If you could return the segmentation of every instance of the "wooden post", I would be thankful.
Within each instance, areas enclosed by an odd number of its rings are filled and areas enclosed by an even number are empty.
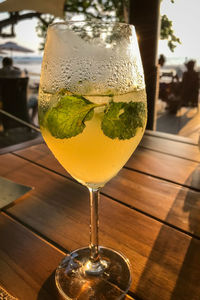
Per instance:
[[[157,52],[158,42],[160,31],[160,0],[130,0],[130,8],[129,23],[134,25],[137,33],[142,60],[144,69],[146,86],[148,106],[148,117],[147,128],[150,129],[155,130],[156,122],[156,100],[158,96],[158,73]]]

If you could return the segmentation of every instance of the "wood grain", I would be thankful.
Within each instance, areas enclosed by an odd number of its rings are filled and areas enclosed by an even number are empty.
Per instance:
[[[104,194],[136,208],[155,217],[200,237],[200,229],[197,225],[194,231],[193,223],[198,224],[200,221],[200,197],[199,193],[194,191],[163,180],[135,172],[131,170],[122,169],[119,174],[108,183],[102,191]],[[164,179],[173,180],[176,182],[199,189],[200,187],[200,171],[199,164],[190,161],[141,148],[136,151],[132,158],[128,161],[127,166],[152,175],[159,176]],[[40,164],[46,167],[51,167],[51,169],[65,176],[71,177],[60,165],[52,155],[45,145],[38,145],[30,148],[29,151],[23,150],[17,153],[21,156],[27,158]]]
[[[164,132],[148,130],[146,128],[145,133],[146,136],[157,137],[162,138],[166,140],[171,140],[175,141],[189,144],[193,145],[197,145],[196,144],[193,139],[189,138],[190,137],[181,136],[176,134],[172,134]]]
[[[106,195],[114,198],[156,218],[190,233],[200,237],[200,229],[198,225],[200,221],[200,193],[168,182],[140,174],[129,170],[124,169],[119,172],[118,176],[114,178],[104,187],[103,191]]]
[[[200,190],[200,167],[199,163],[180,158],[166,154],[160,153],[152,150],[146,149],[139,147],[132,156],[127,163],[126,167],[146,173],[150,175],[156,176],[166,180],[172,181],[179,184],[194,188]]]
[[[5,214],[0,213],[0,218],[0,286],[2,286],[10,293],[11,293],[20,300],[61,300],[63,299],[58,293],[55,283],[55,269],[64,255],[63,253],[51,245]],[[134,300],[129,294],[123,300]]]
[[[200,166],[198,162],[192,161],[163,153],[158,152],[140,147],[138,148],[128,161],[126,167],[158,177],[167,180],[173,181],[176,183],[190,187],[200,190]],[[42,144],[30,147],[28,152],[26,149],[18,151],[15,153],[21,157],[28,159],[53,170],[65,176],[71,177],[64,169],[54,157],[49,150],[45,144]]]
[[[33,300],[38,299],[42,300],[59,299],[55,286],[53,275],[55,269],[63,256],[61,252],[48,244],[23,226],[12,220],[12,219],[1,213],[0,217],[0,285],[3,287],[14,296],[21,300]]]
[[[24,149],[17,151],[16,152],[17,155],[23,158],[29,159],[29,160],[46,167],[51,169],[58,173],[68,177],[72,177],[67,172],[60,164],[46,145],[45,143],[30,147],[29,146],[28,151],[25,149]]]
[[[159,152],[186,159],[193,161],[200,162],[200,152],[198,146],[199,145],[194,145],[177,141],[166,139],[159,137],[144,135],[144,136],[140,144],[140,146]]]
[[[131,289],[139,298],[147,300],[151,294],[151,300],[189,299],[194,300],[199,299],[200,295],[200,287],[198,283],[200,276],[200,259],[198,254],[200,250],[200,242],[176,230],[119,203],[104,196],[101,200],[100,211],[100,242],[105,245],[121,251],[128,257],[132,264],[133,268],[133,282]],[[69,250],[82,246],[85,246],[88,242],[88,212],[89,208],[88,201],[88,195],[86,189],[79,185],[67,179],[12,155],[6,155],[0,158],[1,167],[1,174],[8,178],[17,180],[22,183],[34,185],[35,189],[26,199],[18,202],[6,211],[13,216],[56,243]],[[139,184],[138,193],[142,191],[140,186],[145,187],[144,176],[137,179]],[[126,182],[126,193],[129,187],[130,182],[124,179],[124,173],[120,180]],[[140,197],[141,203],[146,191]],[[146,199],[149,194],[148,187]],[[163,195],[161,191],[160,195],[161,199]],[[180,192],[180,187],[176,190]],[[152,189],[152,195],[155,185]]]

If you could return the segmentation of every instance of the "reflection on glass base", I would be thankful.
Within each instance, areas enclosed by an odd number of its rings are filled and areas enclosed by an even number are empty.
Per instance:
[[[62,260],[56,271],[55,279],[57,287],[62,296],[66,299],[87,300],[91,299],[100,300],[100,299],[109,300],[123,299],[129,288],[131,283],[131,274],[129,261],[121,254],[111,249],[103,247],[99,247],[101,260],[100,258],[99,272],[98,270],[98,266],[95,266],[93,270],[91,267],[91,263],[89,259],[90,255],[90,248],[84,248],[76,250]]]

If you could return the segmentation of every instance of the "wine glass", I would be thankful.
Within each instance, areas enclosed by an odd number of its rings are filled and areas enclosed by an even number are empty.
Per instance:
[[[139,143],[145,130],[147,114],[146,103],[146,97],[143,70],[134,26],[115,22],[111,23],[96,21],[80,21],[76,22],[65,22],[51,24],[48,29],[42,66],[39,95],[39,120],[42,134],[46,143],[61,165],[79,182],[89,189],[90,199],[90,246],[73,251],[62,260],[56,271],[55,281],[59,291],[65,299],[121,299],[129,289],[131,281],[130,263],[124,255],[110,248],[99,246],[98,237],[98,211],[99,191],[111,178],[115,176],[127,161]]]

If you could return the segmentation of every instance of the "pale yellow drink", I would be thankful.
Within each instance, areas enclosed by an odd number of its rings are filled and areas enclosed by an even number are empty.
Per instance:
[[[85,122],[86,126],[82,133],[70,138],[66,138],[62,139],[54,137],[45,126],[42,126],[42,121],[40,122],[42,134],[48,146],[62,166],[77,180],[83,184],[92,187],[101,187],[114,176],[116,175],[130,157],[140,141],[144,132],[146,121],[146,111],[144,115],[144,126],[137,129],[136,135],[129,139],[125,139],[121,140],[117,138],[113,139],[105,135],[101,128],[101,123],[104,113],[104,107],[102,106],[94,109],[94,115],[91,120]],[[117,95],[113,97],[113,102],[142,102],[146,103],[146,95],[144,90],[140,91],[136,91],[123,95]],[[53,95],[40,91],[40,101],[47,104],[51,107],[53,104]],[[97,96],[85,96],[90,102],[101,104],[109,100],[109,97]],[[42,109],[42,104],[39,108]]]

